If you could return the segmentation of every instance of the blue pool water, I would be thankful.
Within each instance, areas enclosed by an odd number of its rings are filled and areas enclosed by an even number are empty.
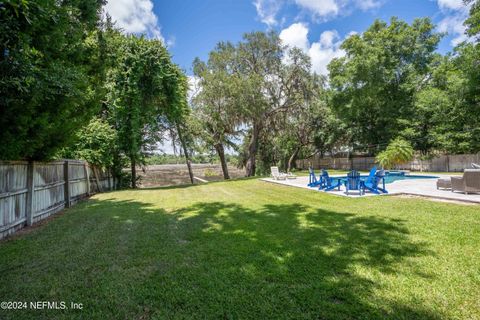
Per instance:
[[[406,180],[425,179],[434,179],[438,178],[437,176],[417,175],[391,175],[387,174],[385,177],[385,182],[386,184],[391,183],[398,180]]]
[[[387,184],[395,182],[393,181],[404,180],[425,179],[434,179],[438,178],[437,176],[419,175],[405,175],[402,173],[397,173],[393,172],[391,173],[387,173],[385,177],[385,183]],[[365,179],[369,176],[367,175],[362,175],[361,178]],[[344,177],[339,177],[343,179],[344,179],[348,178],[346,176]]]

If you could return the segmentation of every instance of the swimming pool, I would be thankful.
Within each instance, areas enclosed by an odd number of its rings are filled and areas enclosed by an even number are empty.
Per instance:
[[[406,180],[425,179],[435,179],[439,178],[438,176],[420,175],[406,175],[402,173],[400,174],[396,172],[391,172],[393,173],[387,173],[385,176],[385,184],[389,184],[399,180]],[[368,175],[361,175],[361,178],[364,179],[368,178]],[[347,177],[348,176],[344,176],[338,178],[342,179],[346,179]]]
[[[385,183],[387,184],[391,183],[395,181],[402,180],[406,180],[425,179],[434,179],[439,178],[438,176],[418,175],[400,175],[392,174],[394,175],[387,174],[385,177]]]

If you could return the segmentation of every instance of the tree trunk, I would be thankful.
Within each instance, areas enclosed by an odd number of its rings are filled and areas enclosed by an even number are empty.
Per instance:
[[[193,183],[194,185],[194,177],[191,165],[191,161],[186,154],[186,162],[189,175],[189,177],[192,185]]]
[[[135,158],[134,156],[130,156],[131,166],[131,180],[132,188],[136,189],[134,188],[138,187],[136,185],[136,163]]]
[[[191,183],[194,184],[194,179],[193,172],[191,166],[191,162],[189,156],[188,150],[187,149],[186,142],[184,139],[183,135],[182,135],[180,126],[177,123],[177,126],[176,124],[178,136],[184,153],[184,154],[186,161],[188,171]]]
[[[288,161],[287,172],[288,174],[291,170],[293,161],[295,160],[300,150],[300,149],[301,148],[297,147],[294,152],[290,157]]]
[[[219,143],[215,145],[215,148],[220,159],[223,175],[225,180],[231,179],[230,178],[226,161],[225,157],[224,148],[223,144]]]
[[[246,176],[248,177],[253,176],[255,175],[256,165],[256,157],[260,130],[260,126],[256,123],[254,123],[252,130],[252,134],[248,147],[248,153],[246,167]]]

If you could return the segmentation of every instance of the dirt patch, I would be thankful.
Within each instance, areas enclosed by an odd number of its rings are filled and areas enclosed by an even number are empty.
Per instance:
[[[190,183],[190,180],[187,168],[185,164],[178,164],[174,165],[154,165],[146,167],[137,171],[137,175],[139,176],[139,188],[145,188],[180,185]],[[194,176],[209,182],[223,180],[223,173],[219,164],[192,164],[192,168]],[[232,179],[242,177],[245,175],[244,170],[239,169],[234,166],[228,166],[229,174]]]

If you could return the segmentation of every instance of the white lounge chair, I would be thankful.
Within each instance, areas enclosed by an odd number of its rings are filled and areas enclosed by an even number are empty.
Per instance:
[[[271,167],[271,175],[274,180],[285,180],[287,178],[287,174],[280,172],[278,167],[274,166],[276,167]]]
[[[287,175],[287,179],[296,179],[297,177],[296,175],[290,172],[288,172]]]

